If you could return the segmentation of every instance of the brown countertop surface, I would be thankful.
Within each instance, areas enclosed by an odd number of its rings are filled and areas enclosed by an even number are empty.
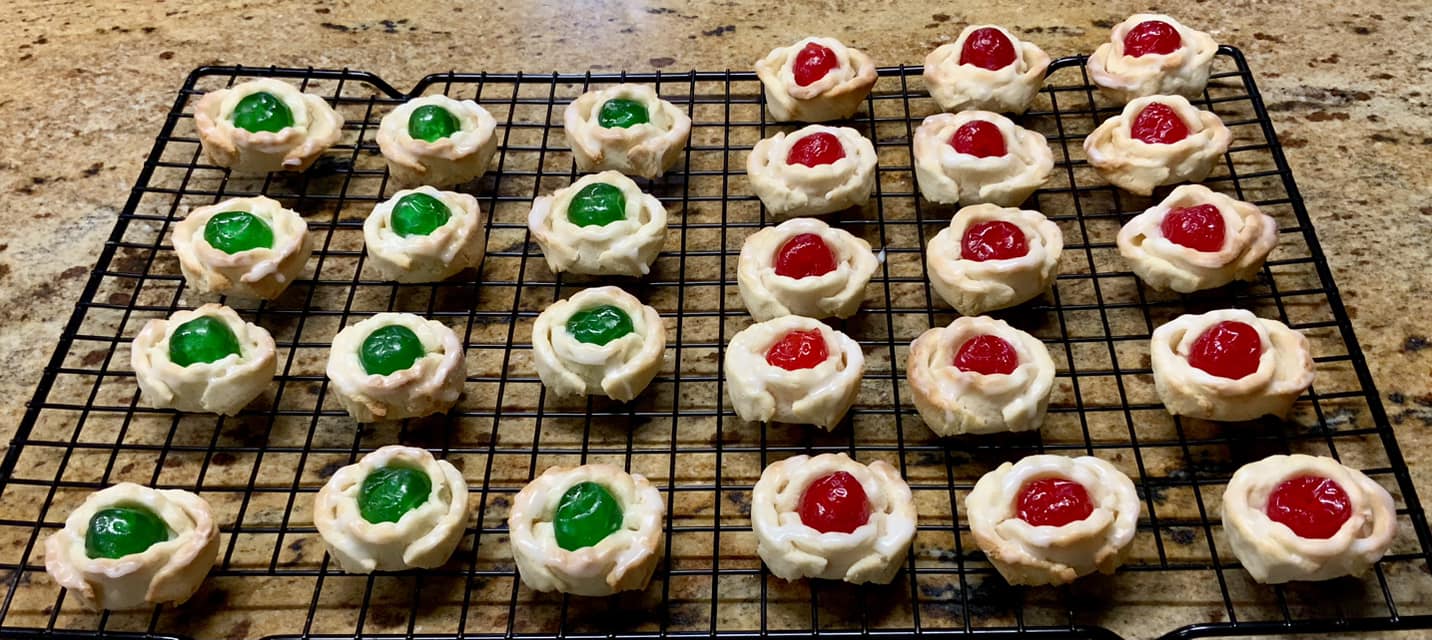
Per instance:
[[[1432,236],[1432,82],[1432,3],[1328,0],[1268,3],[1244,1],[970,3],[941,1],[706,2],[507,0],[473,3],[375,1],[287,3],[257,1],[120,3],[19,1],[0,14],[5,39],[0,77],[0,239],[0,441],[8,441],[160,126],[177,88],[195,66],[214,64],[344,67],[374,72],[400,89],[439,71],[549,72],[747,69],[765,51],[807,35],[811,25],[869,53],[879,64],[916,63],[971,22],[1001,23],[1056,56],[1092,51],[1125,15],[1150,9],[1170,13],[1244,51],[1255,73],[1420,493],[1432,496],[1432,296],[1429,241]],[[267,627],[259,611],[192,628],[194,635],[247,637],[297,630]],[[1166,628],[1133,621],[1110,621],[1135,637]]]

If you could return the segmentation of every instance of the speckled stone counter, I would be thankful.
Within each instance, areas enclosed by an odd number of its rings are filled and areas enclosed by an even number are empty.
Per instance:
[[[23,0],[0,17],[7,38],[0,67],[0,193],[0,294],[0,359],[0,439],[8,441],[104,241],[183,79],[196,65],[219,64],[343,67],[374,72],[401,89],[437,71],[570,71],[744,69],[771,48],[808,34],[808,24],[868,52],[880,65],[914,64],[973,21],[1003,24],[1057,56],[1091,51],[1126,14],[1151,9],[1173,14],[1244,51],[1259,83],[1420,493],[1432,497],[1432,301],[1427,238],[1432,238],[1432,140],[1426,61],[1432,54],[1432,4],[1401,2],[1050,2],[1030,3],[883,2],[768,3],[744,1],[681,3],[602,1],[575,7],[556,1],[481,3],[348,2],[276,3],[247,0],[218,3],[81,3],[59,6]],[[305,590],[226,600],[222,590],[205,595],[224,614],[186,628],[196,637],[255,637],[299,630],[271,625],[262,608],[313,597]],[[1103,621],[1134,638],[1169,629],[1157,608],[1179,600],[1179,586],[1148,581],[1138,619]],[[324,598],[362,592],[362,582],[347,582]],[[461,592],[462,585],[435,580],[424,589]],[[0,505],[0,518],[13,517],[9,505]],[[374,594],[401,602],[405,593]],[[746,608],[728,615],[756,615]]]

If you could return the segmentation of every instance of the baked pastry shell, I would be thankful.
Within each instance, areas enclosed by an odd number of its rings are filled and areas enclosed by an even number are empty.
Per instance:
[[[668,213],[656,197],[642,191],[635,182],[616,171],[605,171],[598,174],[584,176],[569,186],[535,199],[528,217],[528,226],[534,240],[539,246],[549,268],[555,273],[567,272],[592,275],[646,276],[663,247],[668,228]],[[605,225],[578,226],[569,221],[567,214],[571,202],[580,191],[594,183],[605,183],[616,187],[622,192],[625,202],[625,218]]]
[[[1004,321],[982,316],[965,316],[956,319],[947,327],[929,329],[912,342],[906,368],[915,406],[928,427],[941,436],[1035,430],[1042,425],[1052,391],[1055,366],[1046,346],[1035,337],[1011,326]],[[1007,341],[1018,353],[1019,363],[1011,374],[984,374],[962,370],[954,366],[955,355],[966,342],[981,335],[992,335]]]
[[[603,464],[589,464],[577,467],[551,467],[521,490],[513,501],[507,520],[511,547],[523,583],[536,591],[554,591],[585,596],[606,596],[622,591],[645,589],[659,562],[664,534],[665,503],[660,493],[643,475],[627,473],[617,466]],[[622,527],[594,545],[571,551],[557,545],[552,521],[563,496],[570,488],[584,482],[602,484],[621,505],[623,516]]]
[[[1278,242],[1277,222],[1252,203],[1237,200],[1199,185],[1184,185],[1174,189],[1164,200],[1132,219],[1122,227],[1117,237],[1117,247],[1141,281],[1156,289],[1186,293],[1219,287],[1236,280],[1254,280],[1268,255]],[[1218,210],[1225,229],[1223,245],[1218,251],[1204,252],[1177,244],[1164,237],[1161,226],[1166,216],[1174,209],[1210,204]]]
[[[437,459],[424,449],[390,444],[368,453],[355,463],[341,468],[320,489],[314,503],[314,523],[327,549],[346,573],[363,573],[439,567],[447,561],[464,535],[468,514],[468,489],[462,474],[449,462]],[[358,502],[364,480],[375,470],[394,465],[418,469],[428,477],[432,489],[428,499],[393,522],[372,523],[363,518]]]
[[[1002,115],[987,111],[964,111],[959,113],[942,113],[927,117],[917,129],[913,139],[913,156],[916,178],[921,194],[931,202],[974,204],[989,203],[1001,206],[1015,206],[1027,200],[1047,179],[1053,168],[1053,154],[1044,135],[1021,127]],[[984,121],[992,124],[1002,133],[1007,153],[998,157],[978,157],[956,151],[949,142],[959,128],[972,121]]]
[[[1057,225],[1036,211],[981,204],[962,208],[953,216],[950,226],[937,233],[926,246],[926,264],[932,288],[944,300],[963,315],[971,316],[1020,304],[1039,296],[1050,287],[1058,273],[1058,263],[1063,247],[1062,232]],[[968,229],[978,223],[1001,220],[1019,227],[1024,233],[1028,250],[1026,254],[1016,258],[979,261],[964,259],[962,255],[963,237]]]
[[[1314,581],[1364,573],[1386,553],[1396,534],[1398,525],[1394,501],[1387,490],[1360,471],[1345,466],[1330,458],[1296,454],[1272,456],[1241,467],[1230,480],[1222,499],[1223,530],[1236,557],[1256,582],[1267,584],[1278,584],[1294,581]],[[1284,481],[1303,475],[1331,478],[1343,488],[1352,508],[1351,516],[1334,535],[1326,539],[1303,538],[1284,525],[1269,518],[1266,511],[1269,496]]]
[[[384,312],[377,314],[345,328],[334,337],[326,367],[326,373],[335,396],[348,413],[359,423],[420,417],[447,411],[455,404],[462,392],[466,374],[464,349],[461,342],[453,331],[441,322],[424,319],[413,314]],[[425,355],[417,359],[411,367],[386,375],[368,374],[359,359],[359,348],[372,332],[387,325],[401,325],[413,331],[424,347]]]
[[[808,37],[789,46],[776,48],[754,64],[756,73],[763,85],[766,105],[773,118],[780,121],[823,122],[851,118],[869,94],[877,78],[876,67],[869,56],[832,38]],[[793,67],[799,52],[812,43],[829,48],[836,56],[838,64],[819,79],[803,87],[795,82]]]
[[[210,302],[194,310],[181,310],[165,319],[152,319],[144,325],[131,344],[131,364],[142,392],[142,399],[151,406],[189,412],[235,415],[270,385],[276,373],[276,356],[275,343],[268,331],[257,325],[243,321],[234,309]],[[213,362],[180,366],[169,359],[169,345],[173,332],[182,325],[199,317],[211,317],[223,323],[236,337],[240,346],[240,354],[231,354]]]
[[[1093,572],[1112,573],[1122,561],[1122,556],[1134,537],[1141,506],[1132,480],[1105,460],[1088,456],[1074,458],[1052,455],[1033,455],[1013,463],[1007,462],[981,477],[966,498],[965,508],[974,540],[1007,582],[1017,585],[1061,585]],[[1087,518],[1059,526],[1045,525],[1035,526],[1018,517],[1016,507],[1022,489],[1028,482],[1052,477],[1074,481],[1084,486],[1094,509]]]
[[[1219,421],[1253,420],[1265,415],[1285,417],[1298,397],[1311,385],[1314,377],[1314,365],[1308,341],[1302,334],[1275,320],[1260,318],[1248,311],[1239,309],[1222,309],[1200,314],[1186,314],[1156,328],[1151,337],[1151,360],[1156,390],[1167,410],[1175,415]],[[1241,322],[1255,328],[1263,347],[1257,370],[1237,380],[1210,374],[1189,364],[1187,356],[1196,340],[1211,327],[1223,321]]]
[[[835,317],[846,318],[855,314],[863,301],[866,287],[878,266],[878,261],[868,242],[843,230],[831,227],[822,221],[811,218],[793,218],[773,227],[766,227],[749,236],[743,243],[737,266],[737,281],[740,295],[746,308],[755,320],[762,321],[786,315],[800,315],[814,318]],[[803,234],[812,234],[820,237],[835,259],[835,269],[822,275],[794,278],[778,274],[775,268],[775,255],[790,239]]]
[[[1019,114],[1024,113],[1042,88],[1046,71],[1051,61],[1050,56],[1033,43],[1021,40],[999,25],[970,25],[963,30],[954,42],[939,46],[925,57],[923,75],[925,84],[931,95],[943,110],[950,112],[980,110]],[[1015,62],[995,70],[960,63],[963,46],[970,35],[980,28],[992,28],[998,30],[1012,43],[1017,53]]]
[[[1105,96],[1122,103],[1145,96],[1175,94],[1194,99],[1204,92],[1218,44],[1209,34],[1186,26],[1170,16],[1159,14],[1135,14],[1113,27],[1109,41],[1100,45],[1088,59],[1087,68],[1089,77]],[[1135,57],[1124,55],[1124,37],[1136,26],[1148,20],[1163,21],[1178,32],[1182,42],[1179,48],[1168,54],[1151,54]]]
[[[485,256],[486,240],[486,217],[481,210],[476,198],[468,194],[439,190],[429,186],[421,186],[414,189],[398,191],[390,198],[378,204],[364,221],[363,232],[368,264],[372,265],[384,279],[407,283],[435,282],[447,279],[467,268],[479,266]],[[423,193],[440,201],[450,210],[448,221],[427,235],[401,236],[393,230],[391,216],[398,202],[404,197],[414,193]]]
[[[586,173],[608,170],[649,178],[657,178],[676,163],[685,147],[690,133],[691,118],[673,104],[659,98],[653,89],[645,85],[622,84],[584,93],[567,106],[564,112],[565,133],[578,169]],[[606,128],[599,125],[597,117],[602,105],[614,98],[630,99],[643,104],[648,111],[649,122],[627,127]]]
[[[275,171],[305,171],[330,147],[340,139],[344,120],[324,99],[316,95],[303,93],[288,83],[270,77],[241,83],[232,87],[208,92],[196,104],[194,116],[201,144],[206,156],[216,165],[247,173],[265,173]],[[293,115],[293,125],[274,132],[253,132],[234,126],[232,119],[234,109],[242,99],[259,92],[267,92],[284,103]]]
[[[45,567],[52,578],[90,609],[125,610],[187,601],[201,585],[217,557],[219,532],[208,503],[196,494],[181,490],[158,490],[127,482],[117,484],[92,494],[66,518],[65,526],[45,539]],[[117,559],[89,557],[84,546],[89,522],[97,511],[114,506],[143,506],[164,521],[173,537],[153,545],[141,553],[127,555]]]
[[[792,217],[821,215],[868,203],[875,184],[877,156],[873,143],[853,128],[810,125],[791,133],[781,132],[757,142],[747,157],[747,176],[754,192],[775,218],[784,219]],[[791,147],[802,138],[818,133],[828,133],[840,140],[845,156],[832,163],[811,167],[786,162]]]
[[[649,384],[664,362],[665,328],[658,312],[616,286],[603,286],[584,290],[565,300],[555,302],[540,314],[533,325],[532,338],[534,364],[545,387],[556,396],[604,395],[623,402],[632,400]],[[566,325],[573,313],[604,304],[610,304],[623,310],[632,321],[633,329],[631,333],[601,345],[581,342],[567,332]]]
[[[916,530],[917,516],[912,494],[907,484],[894,467],[879,459],[865,466],[843,453],[813,456],[800,455],[776,462],[766,467],[752,492],[751,523],[758,542],[757,552],[773,575],[788,581],[804,578],[839,580],[847,582],[888,584],[903,565]],[[807,488],[816,480],[839,471],[847,472],[859,482],[869,501],[870,513],[867,523],[848,533],[819,531],[805,525],[799,516],[799,504]]]
[[[391,175],[400,184],[445,186],[463,183],[481,176],[486,171],[497,148],[496,121],[487,110],[471,100],[458,101],[442,95],[430,95],[405,102],[382,118],[376,138]],[[457,118],[461,128],[451,135],[432,142],[411,137],[408,132],[408,124],[412,114],[418,108],[429,105],[442,107]]]
[[[1151,195],[1155,187],[1182,182],[1200,182],[1210,174],[1214,166],[1227,150],[1232,138],[1230,131],[1216,114],[1197,109],[1183,97],[1175,95],[1159,95],[1135,99],[1127,104],[1121,113],[1106,120],[1085,138],[1083,147],[1089,163],[1109,182],[1122,189],[1140,195]],[[1186,138],[1170,144],[1150,144],[1134,138],[1131,132],[1132,123],[1145,107],[1156,102],[1163,104],[1177,113],[1190,132]]]
[[[245,198],[234,198],[212,205],[196,208],[173,227],[172,240],[182,273],[189,286],[201,293],[221,294],[243,298],[271,300],[276,298],[301,274],[313,249],[304,218],[264,195]],[[274,239],[272,248],[258,248],[231,254],[216,249],[204,239],[204,230],[212,216],[231,211],[246,211],[263,220],[271,227]]]
[[[750,421],[812,424],[832,431],[848,411],[858,395],[863,374],[864,358],[860,345],[848,336],[815,319],[789,315],[751,325],[734,335],[725,351],[725,369],[728,391],[734,409],[741,419]],[[818,365],[805,369],[787,370],[768,363],[765,356],[772,346],[792,331],[819,331],[827,346],[828,357]]]

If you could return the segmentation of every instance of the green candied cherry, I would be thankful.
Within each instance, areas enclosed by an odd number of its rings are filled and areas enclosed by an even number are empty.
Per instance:
[[[634,326],[628,314],[618,307],[611,305],[601,305],[579,311],[573,314],[566,323],[566,330],[580,342],[592,344],[603,345],[634,332]]]
[[[428,475],[422,470],[405,466],[385,466],[372,470],[364,480],[357,501],[361,516],[370,523],[397,522],[402,516],[426,502],[430,497],[432,486]]]
[[[456,116],[442,106],[434,105],[425,105],[414,109],[408,120],[408,134],[415,139],[420,139],[430,143],[450,136],[461,129],[460,123]]]
[[[598,124],[604,128],[628,128],[633,126],[650,122],[648,110],[644,105],[637,101],[624,98],[614,98],[609,100],[602,105],[598,114]]]
[[[213,247],[225,253],[232,254],[259,248],[272,248],[274,241],[273,230],[265,220],[251,213],[243,211],[230,211],[217,214],[210,218],[205,226],[203,234],[205,241]]]
[[[174,330],[169,341],[169,359],[183,368],[198,363],[212,363],[229,355],[241,353],[239,342],[233,331],[219,319],[209,316],[200,316],[182,324]]]
[[[570,222],[579,226],[604,226],[613,222],[625,219],[625,198],[620,189],[612,184],[597,182],[582,188],[573,198],[568,206],[567,215]]]
[[[602,485],[592,482],[583,482],[572,487],[561,498],[553,520],[554,534],[558,545],[565,550],[572,551],[597,544],[621,527],[623,520],[622,508],[613,495]]]
[[[98,511],[91,517],[85,537],[85,549],[88,557],[115,559],[146,551],[153,545],[169,539],[169,530],[164,521],[147,508],[140,506],[121,506],[109,507]]]
[[[392,230],[402,237],[430,235],[434,231],[447,223],[451,216],[451,210],[440,200],[424,192],[415,192],[404,196],[395,204],[390,217]]]
[[[360,362],[368,374],[387,375],[412,367],[417,360],[427,354],[420,340],[412,330],[400,325],[388,325],[371,332],[361,345],[359,351]]]
[[[281,100],[268,92],[256,92],[241,99],[235,108],[232,116],[234,125],[251,132],[276,132],[293,125],[293,117],[289,107]]]

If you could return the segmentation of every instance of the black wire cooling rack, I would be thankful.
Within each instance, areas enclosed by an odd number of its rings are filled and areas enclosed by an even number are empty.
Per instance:
[[[1201,107],[1217,112],[1234,132],[1235,143],[1207,185],[1258,204],[1280,222],[1280,242],[1256,282],[1185,297],[1141,287],[1112,242],[1120,225],[1152,202],[1106,186],[1083,161],[1081,138],[1118,108],[1096,98],[1079,57],[1058,59],[1036,107],[1019,120],[1049,138],[1058,162],[1051,183],[1030,203],[1061,225],[1066,243],[1057,284],[1043,299],[997,314],[1049,343],[1060,370],[1047,424],[1039,433],[938,441],[914,412],[902,370],[909,342],[921,332],[955,317],[928,290],[922,247],[954,212],[918,198],[911,170],[911,135],[921,118],[936,111],[916,67],[882,68],[875,92],[851,124],[875,141],[881,162],[870,205],[836,216],[838,225],[869,240],[884,256],[861,313],[836,325],[863,344],[868,368],[855,409],[835,431],[743,423],[725,406],[720,349],[748,320],[731,277],[742,240],[769,220],[743,176],[744,156],[755,141],[787,126],[766,121],[758,81],[748,72],[594,75],[438,74],[405,95],[372,74],[351,71],[234,67],[197,69],[186,81],[71,317],[0,469],[0,570],[4,571],[0,635],[241,637],[753,637],[947,635],[1168,638],[1432,628],[1432,539],[1391,428],[1246,62],[1236,49],[1223,47]],[[586,88],[622,81],[649,83],[695,121],[686,160],[662,179],[645,184],[672,212],[671,234],[649,277],[620,283],[663,313],[670,331],[665,369],[635,402],[558,401],[544,395],[532,365],[528,337],[536,313],[594,281],[550,273],[525,228],[530,200],[568,184],[577,175],[560,131],[562,106]],[[281,372],[271,390],[234,419],[140,407],[127,345],[142,323],[203,302],[185,288],[169,240],[170,227],[192,207],[261,192],[302,213],[319,241],[308,276],[275,301],[240,307],[243,316],[271,330],[279,345]],[[392,191],[373,137],[381,116],[406,98],[437,92],[479,101],[498,118],[501,149],[494,171],[466,187],[492,216],[483,268],[433,286],[382,282],[363,262],[361,220]],[[1234,562],[1218,521],[1221,490],[1234,468],[1267,455],[1292,451],[1334,456],[1379,480],[1398,499],[1399,539],[1367,578],[1277,587],[1257,586]],[[1136,479],[1144,509],[1128,561],[1115,576],[1089,576],[1063,588],[1013,588],[1000,579],[973,543],[959,509],[976,478],[1000,463],[1040,451],[1102,456]],[[905,569],[890,586],[780,580],[762,571],[749,523],[749,493],[764,464],[791,454],[837,450],[898,465],[915,493],[921,524]],[[213,504],[223,532],[219,561],[201,591],[183,607],[103,614],[86,612],[45,575],[38,545],[90,491],[124,480],[197,491]],[[536,593],[521,587],[507,548],[505,521],[512,494],[548,465],[612,462],[649,477],[669,503],[664,559],[649,589],[602,600]],[[334,470],[376,447],[397,442],[428,447],[463,470],[477,507],[463,543],[445,567],[431,571],[363,576],[344,575],[326,557],[310,518],[314,493]],[[1181,313],[1233,305],[1280,319],[1310,337],[1318,379],[1288,420],[1224,425],[1169,417],[1154,395],[1146,343],[1153,327]],[[359,428],[328,395],[322,364],[337,329],[374,312],[411,311],[446,322],[466,338],[467,393],[450,415]],[[201,93],[253,77],[284,77],[328,98],[347,119],[343,140],[304,176],[239,177],[206,163],[195,135],[191,108]]]

